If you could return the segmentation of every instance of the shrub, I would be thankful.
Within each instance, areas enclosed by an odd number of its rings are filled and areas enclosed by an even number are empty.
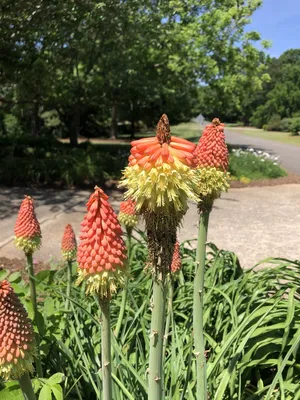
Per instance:
[[[273,114],[269,120],[266,126],[266,130],[271,131],[279,131],[280,129],[281,122],[281,118],[279,114]]]
[[[290,125],[289,131],[290,131],[292,136],[297,136],[299,134],[300,128],[300,119],[299,117],[297,118],[292,118]]]
[[[13,140],[9,138],[0,137],[0,155],[1,159],[0,170],[0,179],[1,183],[9,185],[20,184],[59,184],[60,186],[83,185],[97,182],[99,184],[103,183],[108,179],[119,179],[121,171],[126,165],[129,151],[128,146],[124,145],[93,145],[89,143],[82,143],[77,148],[73,148],[68,144],[59,142],[50,135],[44,138],[22,137],[17,140]]]
[[[244,150],[240,149],[236,150],[233,149],[230,155],[229,170],[230,174],[238,178],[241,182],[247,183],[251,180],[263,179],[265,178],[269,179],[278,178],[286,175],[286,172],[278,164],[278,157],[271,156],[271,155],[265,152],[256,152],[252,149]]]
[[[20,124],[18,120],[14,115],[10,114],[5,114],[4,119],[4,123],[6,131],[7,136],[17,138],[21,136],[23,132]]]
[[[280,127],[280,131],[284,132],[288,132],[290,131],[291,119],[289,118],[285,118],[281,120]]]
[[[266,113],[264,107],[265,106],[259,106],[249,120],[251,126],[254,126],[258,128],[262,128],[267,121]]]

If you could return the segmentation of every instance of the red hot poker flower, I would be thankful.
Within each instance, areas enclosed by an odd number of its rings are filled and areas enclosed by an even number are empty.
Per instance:
[[[126,254],[125,245],[122,238],[122,231],[116,215],[108,201],[108,197],[97,185],[94,192],[91,196],[87,204],[87,212],[81,225],[81,233],[80,237],[81,241],[78,248],[78,253],[77,257],[79,266],[78,273],[78,284],[85,280],[87,281],[87,293],[97,293],[102,298],[109,298],[112,293],[115,292],[118,285],[123,285],[126,272],[125,264]]]
[[[33,356],[35,352],[34,335],[32,326],[25,309],[8,281],[5,280],[0,282],[0,375],[5,379],[17,379],[26,372],[33,372]]]
[[[196,201],[197,197],[194,193],[194,188],[197,184],[194,170],[195,164],[195,159],[194,152],[196,145],[182,138],[171,136],[170,126],[167,115],[163,114],[158,123],[155,137],[145,138],[133,141],[128,165],[123,172],[123,177],[120,186],[126,187],[127,191],[124,197],[136,200],[136,208],[138,212],[159,211],[165,214],[174,214],[174,211],[181,213],[186,210],[188,197]]]
[[[171,271],[173,273],[175,273],[179,271],[181,267],[181,261],[180,250],[180,246],[178,241],[177,240],[174,247],[173,260],[172,258]]]
[[[36,217],[32,198],[29,196],[25,196],[25,199],[22,201],[15,226],[15,240],[16,246],[22,250],[26,253],[32,253],[40,247],[41,243],[41,232],[40,225]]]
[[[132,228],[136,226],[138,222],[138,217],[136,213],[136,202],[130,199],[120,203],[120,211],[118,217],[119,221],[127,228]]]
[[[197,146],[194,152],[196,159],[197,167],[201,168],[205,168],[209,167],[219,169],[226,172],[228,168],[228,150],[225,142],[225,138],[224,129],[225,125],[220,122],[218,118],[215,118],[212,123],[206,126],[201,137]]]
[[[65,228],[64,234],[62,239],[61,248],[62,253],[63,257],[66,261],[72,261],[76,255],[77,250],[77,246],[75,234],[72,228],[71,224],[67,224]]]

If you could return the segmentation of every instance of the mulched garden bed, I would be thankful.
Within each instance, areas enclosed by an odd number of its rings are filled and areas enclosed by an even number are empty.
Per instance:
[[[25,271],[26,267],[26,260],[24,259],[13,258],[15,259],[9,259],[5,257],[0,257],[0,272],[3,268],[8,270],[12,273],[18,271]],[[34,264],[34,269],[36,274],[42,270],[49,269],[50,267],[51,266],[47,263],[39,262]]]

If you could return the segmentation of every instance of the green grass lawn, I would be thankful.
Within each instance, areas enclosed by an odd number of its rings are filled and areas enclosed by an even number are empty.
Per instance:
[[[171,124],[171,134],[175,136],[179,136],[193,142],[197,142],[198,141],[201,134],[201,128],[200,124],[193,122],[189,122],[187,123],[183,123],[173,126]],[[135,139],[139,139],[144,137],[155,136],[155,129],[153,129],[146,132],[137,132],[135,135]],[[130,141],[130,135],[120,135],[120,138],[126,140]],[[90,141],[93,143],[97,143],[98,139],[91,139]]]
[[[293,145],[300,146],[300,136],[291,136],[290,133],[285,132],[269,131],[265,131],[261,129],[252,128],[248,127],[243,128],[239,127],[240,128],[229,127],[229,129],[237,133],[245,135],[252,137],[255,137],[263,139],[270,140]]]
[[[173,127],[171,125],[171,133],[175,136],[179,136],[184,138],[193,142],[198,142],[199,139],[201,135],[201,128],[200,124],[194,122],[190,122],[188,123],[182,123]]]

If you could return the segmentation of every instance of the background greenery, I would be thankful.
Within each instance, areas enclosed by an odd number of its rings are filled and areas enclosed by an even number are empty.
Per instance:
[[[125,140],[121,142],[106,142],[98,143],[84,142],[75,147],[67,143],[63,143],[50,136],[36,137],[22,135],[18,138],[6,137],[0,137],[0,183],[8,185],[47,185],[63,187],[92,185],[96,182],[101,185],[108,181],[117,181],[121,176],[121,170],[127,166],[130,147],[130,142]],[[244,151],[234,153],[229,146],[230,154],[230,164],[229,171],[233,177],[246,183],[252,180],[264,178],[278,178],[287,174],[272,158],[267,158]],[[197,143],[201,134],[199,124],[195,123],[179,124],[172,129],[173,133],[184,137]],[[139,134],[144,136],[153,135],[152,131]]]
[[[253,12],[261,5],[262,0],[248,0],[244,2],[233,0],[202,0],[197,2],[190,0],[155,1],[151,0],[108,0],[103,2],[96,0],[37,0],[31,1],[17,0],[12,3],[8,0],[1,0],[0,48],[0,132],[4,135],[18,136],[23,134],[36,136],[52,134],[64,137],[70,137],[72,145],[76,145],[78,134],[89,137],[108,136],[115,137],[119,133],[132,133],[143,127],[152,127],[163,112],[167,113],[172,124],[187,121],[201,112],[206,115],[218,114],[223,119],[224,115],[217,106],[207,112],[202,101],[201,85],[205,84],[211,94],[216,86],[222,91],[225,104],[235,103],[236,110],[245,102],[251,92],[261,89],[262,83],[268,79],[266,54],[254,46],[261,39],[257,32],[244,32]],[[267,41],[262,41],[263,48],[268,46]]]

